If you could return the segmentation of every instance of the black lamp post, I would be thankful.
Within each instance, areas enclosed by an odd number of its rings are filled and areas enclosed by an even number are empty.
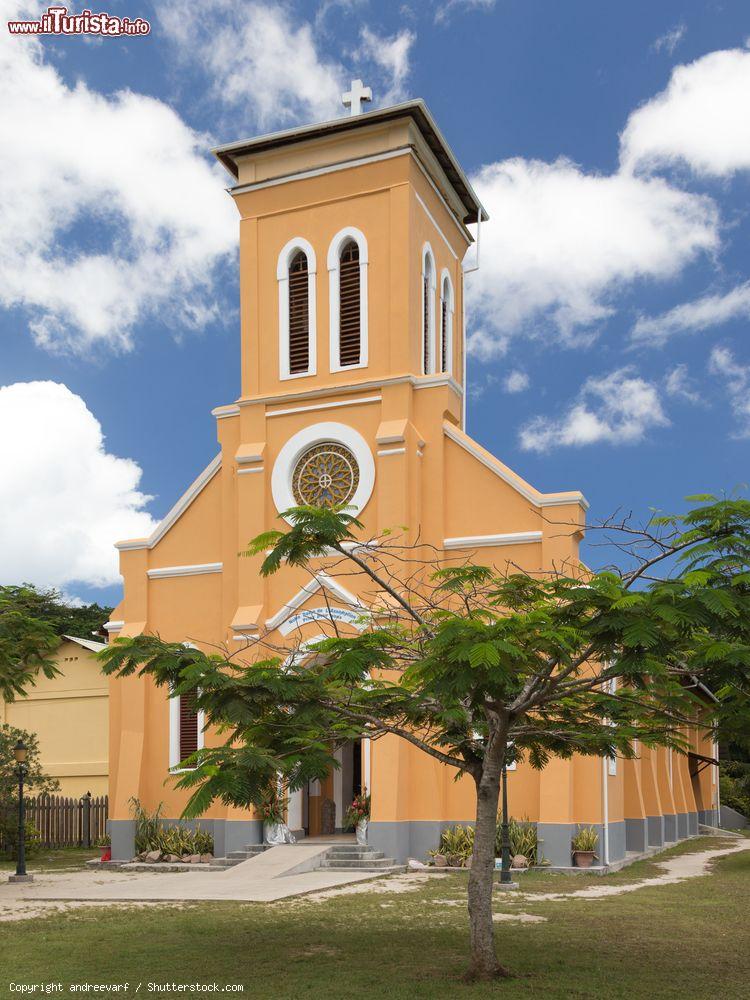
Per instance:
[[[14,748],[14,757],[17,764],[16,774],[18,778],[19,805],[18,810],[18,830],[17,863],[15,875],[10,876],[9,881],[14,882],[28,882],[33,880],[33,875],[27,874],[25,860],[25,812],[24,789],[24,779],[26,772],[27,748],[20,738]]]
[[[502,803],[501,846],[501,874],[499,888],[504,889],[518,889],[518,883],[512,881],[511,871],[510,840],[508,817],[507,774],[507,757],[503,763],[501,775]]]
[[[502,782],[502,814],[501,837],[501,884],[508,884],[512,883],[511,871],[510,842],[508,816],[507,781],[507,762],[504,760],[503,765],[501,778]]]

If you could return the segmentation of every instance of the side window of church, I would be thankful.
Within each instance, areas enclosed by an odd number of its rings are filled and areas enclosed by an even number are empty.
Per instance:
[[[434,307],[433,301],[434,279],[434,268],[431,253],[425,252],[423,256],[422,291],[423,308],[422,323],[422,356],[423,374],[430,374],[432,369],[432,342]]]
[[[180,761],[184,760],[196,751],[198,747],[198,716],[195,701],[195,693],[179,695],[179,753]]]
[[[452,329],[453,313],[452,290],[450,281],[447,275],[443,278],[441,291],[440,330],[440,349],[441,369],[442,373],[450,374],[452,367]]]
[[[341,367],[359,365],[361,357],[360,300],[360,258],[359,247],[355,241],[349,240],[343,247],[340,254],[339,283],[339,363]]]
[[[308,290],[308,263],[306,254],[302,251],[298,251],[291,260],[289,267],[289,373],[294,374],[307,372],[309,368],[309,333],[310,325]]]

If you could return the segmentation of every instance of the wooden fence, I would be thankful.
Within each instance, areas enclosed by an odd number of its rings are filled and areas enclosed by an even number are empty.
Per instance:
[[[108,815],[108,796],[94,797],[88,793],[80,799],[44,794],[26,800],[26,819],[37,830],[41,840],[41,846],[48,848],[57,848],[75,846],[89,847],[101,842],[106,835],[106,823]]]

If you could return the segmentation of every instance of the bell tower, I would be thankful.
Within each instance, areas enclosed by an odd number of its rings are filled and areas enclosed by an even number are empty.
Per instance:
[[[420,386],[428,379],[447,388],[446,406],[460,424],[464,376],[463,259],[472,240],[466,225],[486,215],[424,103],[419,100],[380,110],[361,112],[362,102],[371,100],[371,91],[356,79],[342,99],[350,116],[223,146],[213,151],[235,180],[230,190],[240,216],[240,272],[242,344],[242,399],[296,396],[406,379]]]

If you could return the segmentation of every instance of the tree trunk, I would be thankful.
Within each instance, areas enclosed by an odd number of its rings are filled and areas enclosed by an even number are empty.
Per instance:
[[[501,767],[497,761],[486,762],[481,778],[477,782],[477,804],[473,854],[468,883],[468,904],[470,923],[471,962],[467,977],[471,980],[485,980],[508,976],[510,972],[498,962],[495,949],[492,907],[494,876],[495,842]]]

